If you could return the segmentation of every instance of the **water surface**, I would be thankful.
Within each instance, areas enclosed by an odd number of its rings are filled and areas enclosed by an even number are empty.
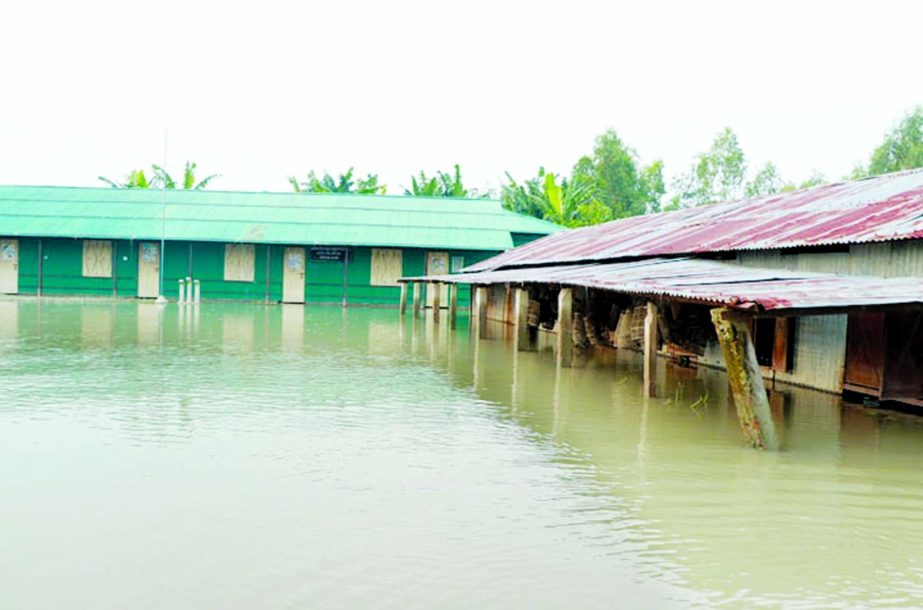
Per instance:
[[[600,353],[578,368],[558,368],[550,352],[515,353],[499,328],[494,339],[471,342],[464,319],[455,334],[422,322],[400,324],[395,310],[203,304],[198,311],[136,302],[0,301],[0,571],[0,608],[458,608],[769,607],[808,608],[917,607],[923,603],[923,426],[915,417],[869,412],[822,393],[778,387],[771,398],[784,451],[760,454],[743,446],[722,373],[660,365],[657,398],[642,399],[638,357],[629,353]]]

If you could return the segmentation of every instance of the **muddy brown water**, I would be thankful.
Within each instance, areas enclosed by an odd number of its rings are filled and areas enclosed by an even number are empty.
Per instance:
[[[743,446],[723,373],[658,365],[657,399],[642,398],[639,359],[634,353],[600,352],[579,368],[558,368],[550,351],[516,353],[497,326],[488,340],[472,341],[464,317],[455,333],[408,319],[402,325],[395,310],[282,307],[206,303],[195,309],[130,302],[80,302],[7,299],[0,306],[0,608],[641,608],[729,607],[844,608],[923,606],[923,425],[918,417],[865,410],[822,393],[778,386],[771,397],[783,451],[763,454]]]

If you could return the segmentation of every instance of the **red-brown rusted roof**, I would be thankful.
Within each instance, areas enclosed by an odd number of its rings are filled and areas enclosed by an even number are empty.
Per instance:
[[[501,283],[524,284],[547,284],[576,287],[587,287],[640,296],[670,298],[750,311],[766,311],[800,309],[830,309],[841,310],[858,307],[915,304],[923,305],[923,278],[884,278],[813,273],[746,267],[731,263],[689,258],[653,258],[631,262],[522,268],[404,279],[483,285]]]
[[[613,260],[627,258],[815,246],[923,238],[923,170],[915,170],[856,181],[831,184],[810,189],[676,211],[628,218],[590,227],[560,232],[519,247],[469,267],[466,271],[475,271],[513,266],[551,264],[567,262]]]

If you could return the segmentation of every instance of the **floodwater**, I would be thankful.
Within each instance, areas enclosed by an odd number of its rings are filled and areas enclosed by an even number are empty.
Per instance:
[[[846,608],[923,606],[923,425],[918,417],[866,411],[819,392],[779,388],[771,395],[783,451],[765,454],[743,446],[722,373],[658,365],[658,398],[643,400],[635,354],[603,352],[577,368],[557,368],[552,352],[515,352],[503,337],[472,342],[464,318],[454,333],[409,319],[402,325],[395,310],[203,304],[198,309],[138,303],[8,300],[0,304],[0,608],[440,609],[469,608]]]

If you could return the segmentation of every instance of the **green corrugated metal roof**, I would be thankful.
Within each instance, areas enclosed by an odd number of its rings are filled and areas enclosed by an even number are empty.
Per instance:
[[[552,223],[506,211],[497,200],[332,194],[273,193],[18,186],[0,186],[0,236],[20,236],[122,239],[161,239],[205,241],[285,244],[356,245],[487,250],[505,250],[513,246],[511,233],[544,235],[560,229]]]

